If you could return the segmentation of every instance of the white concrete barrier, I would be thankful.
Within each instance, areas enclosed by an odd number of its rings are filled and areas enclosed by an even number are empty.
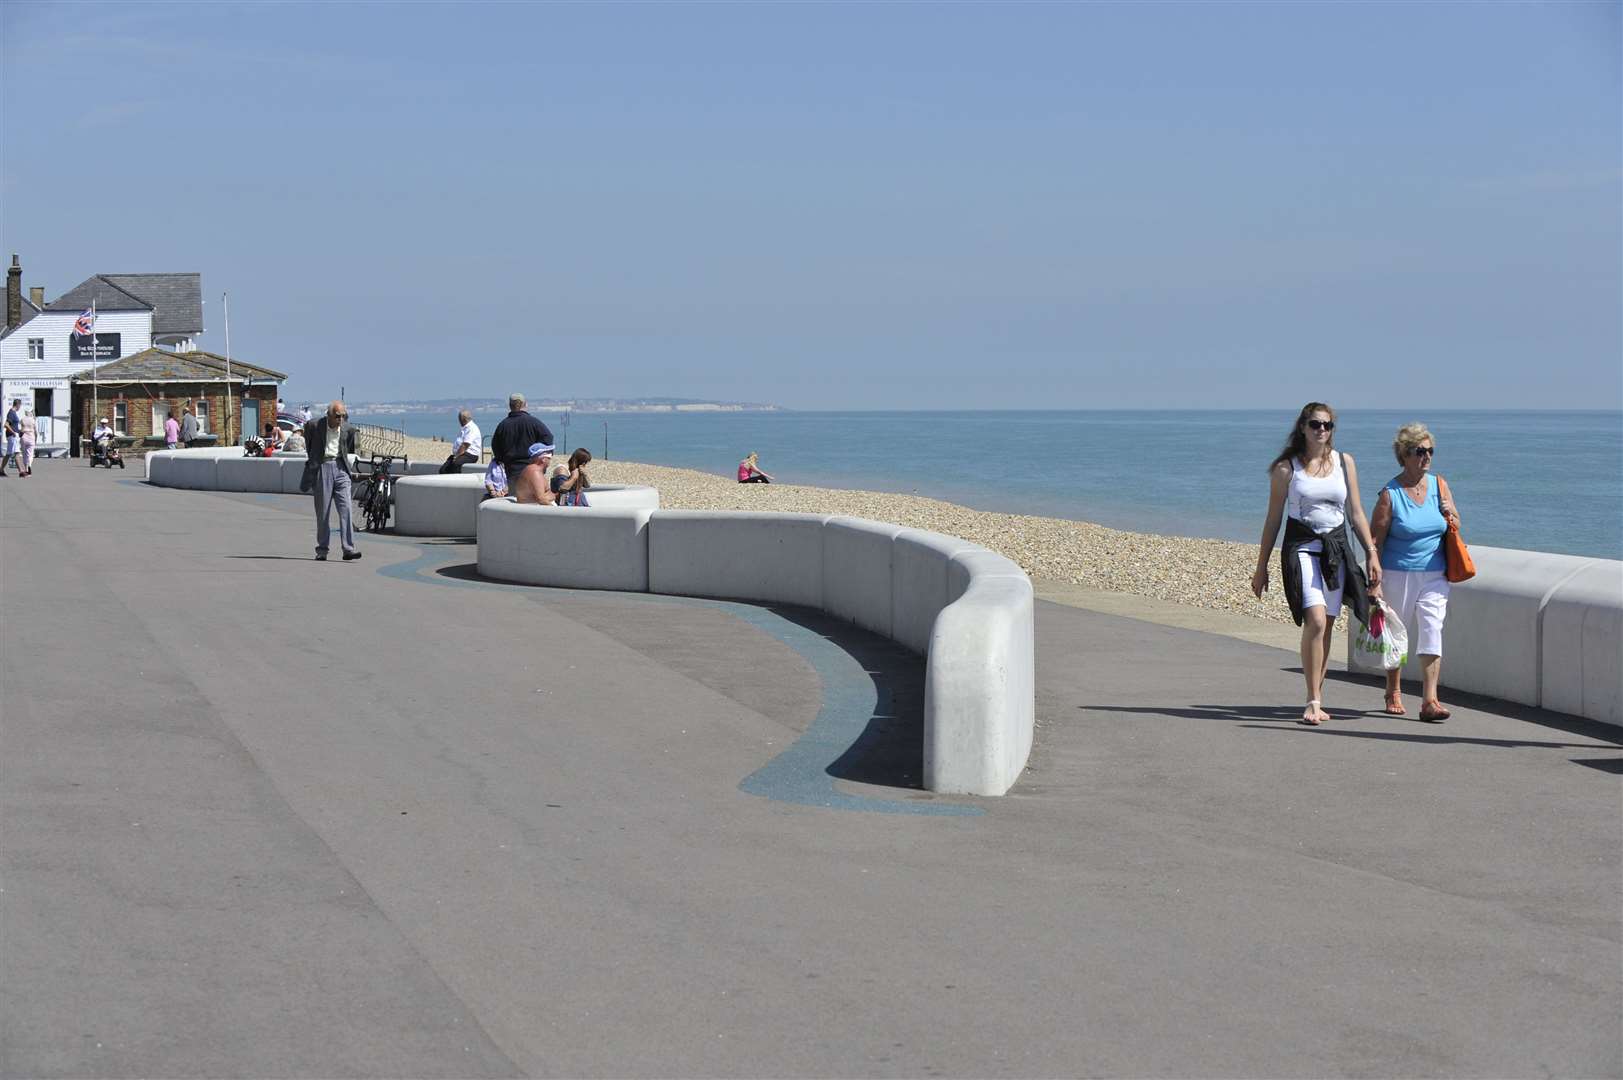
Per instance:
[[[1623,617],[1623,561],[1596,560],[1554,588],[1545,606],[1541,655],[1541,699],[1542,706],[1623,726]]]
[[[281,493],[284,489],[283,480],[285,461],[272,458],[242,456],[240,449],[237,456],[216,458],[216,490],[239,492]]]
[[[731,598],[793,604],[821,609],[823,602],[823,524],[829,519],[822,515],[761,512],[720,512],[672,510],[657,512],[649,523],[649,590],[658,593]]]
[[[892,577],[893,638],[914,652],[926,653],[935,621],[942,609],[953,599],[948,592],[947,567],[953,556],[968,551],[977,550],[977,546],[957,538],[917,529],[907,528],[900,531],[893,540]]]
[[[823,531],[823,611],[888,638],[894,638],[893,603],[893,543],[897,535],[904,531],[902,527],[855,517],[838,516],[827,519]]]
[[[493,579],[559,587],[648,591],[648,523],[653,510],[636,508],[563,508],[518,504],[509,499],[495,499],[484,502],[477,510],[478,564],[479,574]]]
[[[1446,622],[1440,682],[1445,687],[1564,712],[1622,725],[1623,661],[1623,561],[1472,545],[1476,576],[1451,588]],[[1404,677],[1419,679],[1418,657],[1412,653]],[[1348,635],[1349,667],[1353,635]]]
[[[474,536],[477,528],[477,514],[484,495],[483,479],[478,475],[448,474],[442,475],[401,477],[394,484],[394,528],[398,534],[416,536]]]
[[[973,562],[963,564],[965,591],[939,613],[931,632],[925,686],[924,786],[932,791],[1003,795],[1018,779],[1030,754],[1034,729],[1034,595],[1029,579],[1022,573],[979,576]],[[1003,558],[985,550],[973,554]]]
[[[885,635],[926,656],[924,737],[925,785],[934,791],[1001,796],[1018,778],[1030,753],[1034,726],[1034,604],[1031,583],[1016,564],[986,549],[950,537],[850,517],[746,512],[574,510],[516,506],[504,500],[485,503],[478,511],[479,569],[487,577],[549,585],[573,585],[792,604],[816,608]],[[636,573],[639,558],[647,574]]]
[[[483,471],[474,473],[400,477],[394,485],[394,529],[401,535],[428,536],[476,536],[479,508],[484,499]],[[589,488],[589,508],[654,510],[659,507],[658,489],[639,485],[602,485]],[[557,512],[570,514],[581,507],[553,507]]]

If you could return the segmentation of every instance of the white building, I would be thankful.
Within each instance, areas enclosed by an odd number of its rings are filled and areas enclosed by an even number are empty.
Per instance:
[[[0,397],[7,408],[15,397],[34,409],[41,452],[65,453],[71,443],[69,375],[160,346],[179,352],[191,351],[203,329],[200,273],[96,275],[47,304],[42,286],[30,288],[28,297],[22,296],[22,271],[16,254],[7,272],[6,325],[0,335]],[[74,324],[94,304],[96,314],[93,335],[77,335]]]

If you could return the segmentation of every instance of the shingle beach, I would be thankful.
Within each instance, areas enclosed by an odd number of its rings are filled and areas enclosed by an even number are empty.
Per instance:
[[[850,515],[943,533],[986,546],[1014,560],[1035,580],[1085,585],[1091,589],[1146,597],[1288,623],[1291,619],[1278,583],[1277,555],[1273,561],[1271,590],[1260,603],[1248,589],[1256,551],[1254,544],[1126,532],[1081,521],[981,511],[939,500],[911,495],[805,486],[784,483],[739,485],[733,477],[712,475],[694,470],[623,461],[595,461],[587,468],[595,484],[645,484],[659,489],[662,506],[669,509],[749,510]],[[448,453],[445,443],[412,437],[408,451],[414,460],[436,460]]]

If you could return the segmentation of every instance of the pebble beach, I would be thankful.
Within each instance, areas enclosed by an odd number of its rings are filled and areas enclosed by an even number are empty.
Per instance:
[[[1292,620],[1278,582],[1278,558],[1273,559],[1271,590],[1259,602],[1248,589],[1257,549],[1251,544],[1130,532],[1074,520],[981,511],[940,500],[911,495],[774,483],[741,485],[732,476],[718,476],[694,470],[623,461],[594,461],[587,469],[595,484],[643,484],[659,489],[662,507],[673,509],[748,510],[794,513],[844,514],[943,533],[991,548],[1018,563],[1036,581],[1075,584],[1102,591],[1145,597],[1287,623]],[[443,460],[448,445],[432,439],[408,438],[408,453],[413,460]]]

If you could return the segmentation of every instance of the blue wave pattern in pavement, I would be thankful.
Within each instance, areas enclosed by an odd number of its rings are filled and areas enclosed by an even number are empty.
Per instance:
[[[859,738],[877,709],[878,693],[864,668],[835,643],[766,609],[737,602],[636,593],[617,594],[644,602],[703,605],[725,610],[791,648],[815,670],[821,683],[821,705],[815,720],[793,744],[741,782],[739,790],[775,801],[847,811],[940,816],[977,816],[986,812],[980,807],[951,803],[913,801],[874,798],[841,792],[827,769]],[[399,580],[463,587],[511,589],[513,585],[426,575],[422,572],[451,561],[460,552],[457,547],[424,550],[414,559],[379,568],[377,572]],[[389,538],[394,544],[410,542]]]

